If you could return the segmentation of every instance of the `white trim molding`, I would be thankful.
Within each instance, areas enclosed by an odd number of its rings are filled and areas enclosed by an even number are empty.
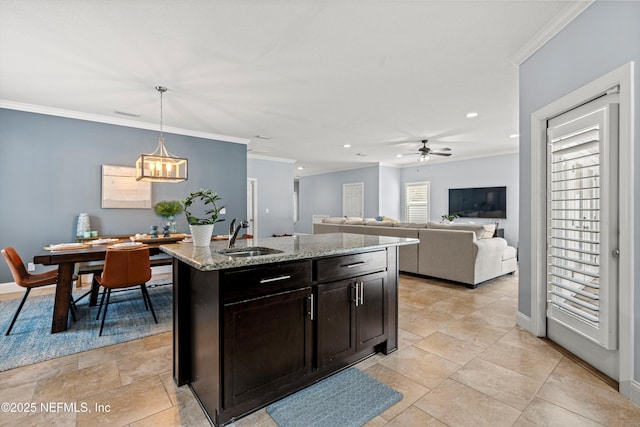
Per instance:
[[[536,334],[535,333],[533,326],[532,318],[518,311],[516,314],[516,324],[522,329],[532,333],[532,334]]]
[[[535,34],[532,38],[513,54],[508,58],[514,65],[519,66],[527,59],[550,40],[578,16],[596,0],[586,0],[588,1],[571,2],[566,5],[549,23]]]
[[[546,242],[545,218],[546,192],[544,172],[546,168],[546,124],[548,119],[578,106],[595,98],[618,84],[620,88],[619,128],[619,246],[620,253],[619,264],[618,326],[619,330],[619,384],[634,381],[634,252],[633,238],[634,234],[634,142],[634,63],[630,62],[618,68],[555,101],[531,114],[531,144],[530,148],[531,170],[531,259],[531,332],[538,336],[546,336],[546,282],[545,278]],[[630,399],[631,387],[625,389],[621,386],[621,393]]]
[[[0,99],[0,108],[29,112],[47,115],[102,123],[141,129],[150,130],[158,130],[158,124],[149,123],[127,119],[111,117],[95,114],[86,113],[43,106],[21,103]],[[166,126],[162,129],[166,133],[189,136],[206,139],[243,144],[248,144],[250,139],[204,132]]]

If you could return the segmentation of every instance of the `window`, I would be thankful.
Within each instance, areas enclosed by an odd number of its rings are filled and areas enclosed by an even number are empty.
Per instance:
[[[416,183],[407,183],[405,186],[405,218],[406,222],[425,223],[429,221],[429,182],[420,182]]]

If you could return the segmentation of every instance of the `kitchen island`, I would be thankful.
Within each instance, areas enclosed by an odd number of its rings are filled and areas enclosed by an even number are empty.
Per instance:
[[[397,294],[398,272],[398,246],[419,243],[416,239],[336,233],[246,240],[238,241],[236,249],[226,249],[226,242],[214,242],[208,247],[195,247],[190,244],[163,245],[161,249],[173,257],[174,351],[174,380],[180,386],[188,383],[213,425],[223,425],[303,388],[378,352],[387,354],[398,349],[398,305]]]

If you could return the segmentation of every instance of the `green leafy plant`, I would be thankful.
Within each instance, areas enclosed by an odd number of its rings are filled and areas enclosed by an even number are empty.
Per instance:
[[[155,213],[163,217],[167,218],[175,216],[183,211],[183,207],[181,201],[159,201],[154,207]]]
[[[190,225],[202,225],[213,224],[217,223],[225,220],[218,218],[220,212],[225,206],[217,206],[216,202],[220,202],[221,198],[213,191],[206,189],[200,189],[199,191],[193,192],[185,199],[182,202],[184,206],[184,210],[187,220]],[[206,208],[209,204],[212,209],[206,209],[204,213],[208,216],[204,218],[199,218],[193,215],[189,210],[196,200],[202,201]]]
[[[448,215],[442,215],[442,220],[445,221],[445,220],[451,222],[455,219],[458,218],[460,218],[460,216],[456,214],[450,214]]]

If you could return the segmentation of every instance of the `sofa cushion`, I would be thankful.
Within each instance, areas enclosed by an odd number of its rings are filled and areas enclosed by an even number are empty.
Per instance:
[[[398,222],[400,223],[396,223],[392,226],[396,227],[401,228],[426,228],[428,224],[424,223],[406,223]]]
[[[322,218],[322,223],[335,224],[341,224],[345,223],[345,218],[339,217],[324,217],[326,218]]]
[[[365,223],[366,222],[362,219],[349,219],[347,218],[344,223],[344,224],[349,225],[364,225]]]
[[[443,223],[429,222],[427,228],[430,229],[456,230],[467,231],[471,231],[475,233],[477,239],[481,239],[484,233],[484,228],[482,224],[460,223]]]
[[[495,224],[482,224],[484,230],[483,233],[481,237],[482,239],[493,238],[495,234],[496,226]]]
[[[374,226],[385,226],[389,227],[394,225],[393,224],[391,221],[384,221],[370,220],[365,222],[365,225]]]
[[[502,255],[502,259],[503,261],[508,260],[514,258],[516,258],[516,250],[514,247],[508,246],[503,250]]]

